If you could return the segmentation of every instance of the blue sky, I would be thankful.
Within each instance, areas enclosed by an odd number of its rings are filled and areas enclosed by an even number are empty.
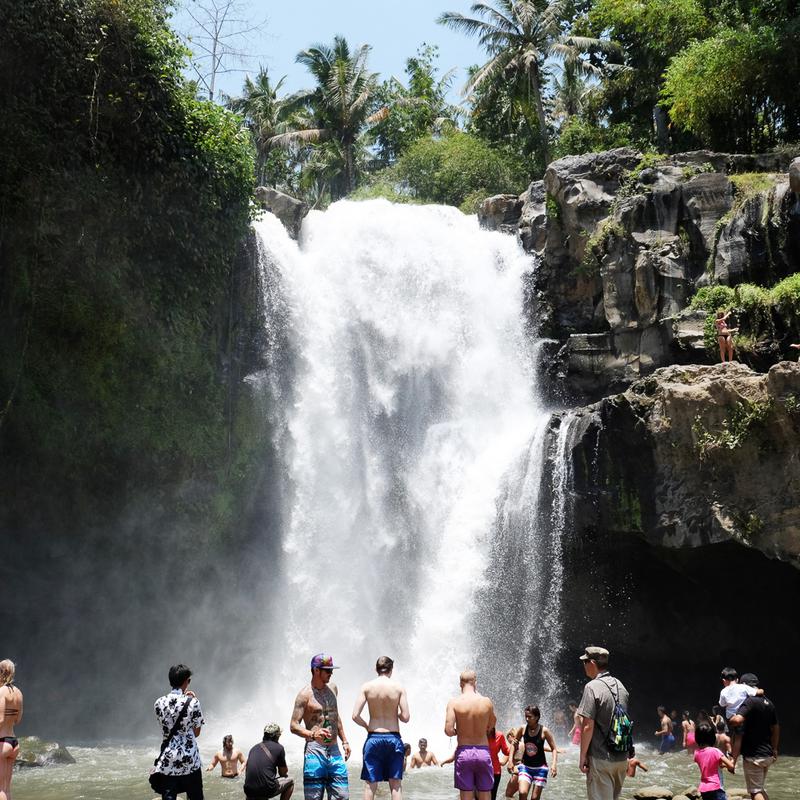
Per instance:
[[[486,61],[475,40],[437,24],[435,20],[442,11],[453,11],[468,14],[471,2],[463,0],[346,0],[304,0],[300,2],[280,2],[276,0],[240,0],[248,18],[254,21],[267,20],[263,31],[254,36],[247,45],[247,50],[258,55],[247,67],[255,73],[259,61],[266,66],[275,79],[286,75],[285,89],[289,92],[310,86],[308,74],[303,67],[295,63],[296,53],[316,43],[330,43],[335,35],[342,34],[353,47],[365,43],[372,45],[369,62],[371,70],[386,78],[392,75],[403,78],[405,61],[424,42],[438,45],[440,74],[453,67],[457,68],[450,97],[451,103],[460,101],[460,91],[466,80],[466,67]],[[244,72],[220,76],[217,84],[227,94],[238,95],[244,79]],[[177,10],[172,25],[180,32],[186,32],[192,24],[185,12]],[[181,0],[186,5],[192,0]]]

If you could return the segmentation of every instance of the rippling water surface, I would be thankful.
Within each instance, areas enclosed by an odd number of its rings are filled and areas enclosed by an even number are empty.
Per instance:
[[[147,746],[69,747],[78,764],[64,767],[18,771],[15,775],[12,786],[14,800],[140,800],[152,797],[146,778],[155,753]],[[626,782],[623,797],[632,797],[635,788],[658,784],[677,793],[697,784],[698,770],[685,752],[664,757],[644,751],[640,756],[650,769],[648,774],[641,773]],[[405,800],[452,800],[458,795],[453,788],[452,764],[442,768],[430,768],[411,771],[403,782]],[[561,754],[561,768],[557,777],[549,782],[543,797],[553,800],[575,800],[585,796],[584,780],[577,767],[577,750],[572,748]],[[767,786],[771,800],[787,800],[800,796],[800,758],[782,757],[770,771]],[[225,780],[216,774],[204,773],[205,796],[209,800],[243,799],[242,779]],[[350,769],[351,794],[354,799],[362,797],[363,785],[359,779],[360,763],[353,758]],[[738,775],[726,777],[726,789],[744,789],[743,777]],[[290,758],[290,775],[301,784],[301,763]],[[214,754],[202,749],[205,764],[209,763]],[[302,798],[302,787],[298,784],[293,797]],[[379,796],[389,797],[385,784]]]

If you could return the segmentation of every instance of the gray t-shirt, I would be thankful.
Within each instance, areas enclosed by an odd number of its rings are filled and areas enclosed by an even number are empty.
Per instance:
[[[585,718],[591,718],[595,722],[593,734],[588,751],[590,758],[602,760],[619,761],[627,759],[627,753],[610,752],[606,744],[606,738],[609,731],[615,703],[615,695],[619,700],[621,705],[627,711],[629,699],[628,691],[623,684],[607,672],[603,672],[586,684],[578,709],[578,714]]]

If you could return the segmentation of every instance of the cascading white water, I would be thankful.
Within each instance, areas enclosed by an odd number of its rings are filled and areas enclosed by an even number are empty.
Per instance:
[[[480,230],[475,219],[445,207],[395,206],[383,201],[337,203],[324,213],[314,212],[305,221],[299,248],[270,214],[256,223],[265,271],[277,271],[288,318],[288,338],[294,352],[292,399],[282,410],[287,432],[283,453],[289,477],[279,576],[271,576],[277,593],[265,656],[270,685],[263,702],[286,717],[295,693],[308,678],[308,658],[317,651],[329,651],[343,668],[338,674],[340,702],[347,720],[358,684],[372,676],[375,659],[385,653],[396,659],[395,675],[407,685],[413,715],[409,736],[441,737],[445,703],[458,687],[458,671],[479,662],[483,633],[475,615],[479,600],[499,577],[490,571],[498,498],[523,454],[527,482],[514,500],[537,525],[546,414],[538,405],[522,313],[523,277],[533,265],[512,237]]]

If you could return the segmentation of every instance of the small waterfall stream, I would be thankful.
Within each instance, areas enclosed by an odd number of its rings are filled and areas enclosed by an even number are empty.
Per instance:
[[[395,206],[383,201],[335,204],[325,213],[313,212],[305,222],[299,247],[270,214],[257,222],[271,341],[292,351],[291,378],[267,376],[287,479],[283,500],[281,554],[273,566],[274,605],[266,615],[263,656],[270,679],[262,702],[284,718],[308,673],[309,656],[327,650],[343,668],[337,674],[343,711],[348,715],[358,684],[370,677],[376,656],[386,653],[396,659],[395,675],[407,685],[412,709],[412,736],[441,737],[445,702],[458,688],[458,671],[471,665],[479,668],[479,684],[506,714],[517,707],[530,685],[549,695],[560,689],[552,665],[560,647],[561,548],[566,474],[546,470],[549,414],[540,405],[522,308],[523,278],[534,265],[512,237],[480,230],[475,220],[446,207]],[[555,460],[562,458],[567,426],[561,425]],[[529,653],[538,654],[531,669]]]

